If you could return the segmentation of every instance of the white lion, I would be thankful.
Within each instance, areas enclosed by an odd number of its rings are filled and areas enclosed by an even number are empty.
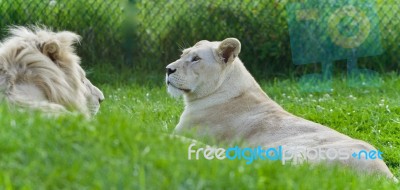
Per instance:
[[[357,159],[350,156],[353,152],[377,150],[372,146],[364,141],[353,139],[330,128],[293,115],[287,112],[265,94],[238,57],[241,47],[240,42],[234,38],[229,38],[219,42],[200,41],[190,48],[184,50],[181,58],[167,66],[166,82],[168,86],[168,92],[174,96],[184,95],[185,109],[175,130],[176,134],[186,131],[194,131],[198,138],[207,137],[219,143],[223,142],[231,144],[239,140],[244,145],[255,147],[259,146],[266,147],[274,147],[283,146],[325,151],[329,149],[340,150],[340,154],[347,155],[346,159],[318,156],[316,152],[311,152],[312,158],[306,157],[305,160],[311,163],[320,163],[324,160],[328,163],[338,163],[350,166],[360,171],[372,173],[380,173],[397,181],[384,162],[380,159]]]
[[[80,59],[76,54],[73,45],[79,41],[80,37],[76,34],[68,31],[56,32],[37,27],[30,29],[23,27],[12,27],[10,30],[10,36],[0,43],[0,99],[19,106],[42,110],[46,112],[56,114],[73,111],[79,112],[89,117],[97,113],[100,107],[100,102],[104,100],[103,93],[86,78],[84,70],[80,67]]]

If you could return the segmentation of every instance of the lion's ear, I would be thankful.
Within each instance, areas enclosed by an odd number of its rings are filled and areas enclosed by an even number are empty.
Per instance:
[[[57,60],[60,50],[60,44],[55,40],[51,40],[44,43],[43,44],[41,48],[42,53],[47,56],[52,60]]]
[[[56,34],[56,38],[63,44],[68,46],[72,46],[74,44],[79,42],[81,38],[80,36],[72,32],[67,31],[63,31]]]
[[[60,48],[59,44],[55,41],[54,40],[44,43],[43,48],[43,54],[48,55],[50,55],[58,53],[60,49]]]
[[[238,57],[239,54],[241,49],[241,44],[239,40],[235,38],[228,38],[224,40],[223,40],[217,49],[217,54],[221,59],[224,63],[229,63],[233,62],[236,57]]]

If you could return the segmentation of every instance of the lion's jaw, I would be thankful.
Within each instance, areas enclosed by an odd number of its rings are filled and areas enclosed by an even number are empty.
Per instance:
[[[99,89],[95,86],[87,79],[85,79],[84,82],[85,86],[87,90],[85,95],[87,104],[86,105],[88,109],[88,111],[92,114],[90,115],[94,115],[99,111],[100,107],[100,104],[105,98],[101,90]]]

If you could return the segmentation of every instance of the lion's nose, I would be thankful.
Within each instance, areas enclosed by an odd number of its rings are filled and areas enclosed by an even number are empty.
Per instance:
[[[100,98],[98,99],[99,103],[102,103],[104,100],[104,98]]]
[[[176,69],[167,68],[167,75],[169,75],[177,71],[176,70]]]

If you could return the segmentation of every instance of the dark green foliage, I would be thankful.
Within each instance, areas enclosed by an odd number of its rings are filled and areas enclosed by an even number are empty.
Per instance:
[[[131,67],[147,72],[154,71],[156,75],[160,75],[167,64],[179,57],[180,49],[192,46],[196,42],[203,39],[212,40],[221,40],[227,37],[237,37],[242,43],[242,49],[241,58],[252,73],[258,78],[301,75],[310,70],[319,71],[320,63],[300,66],[294,66],[292,61],[286,9],[287,3],[300,2],[306,2],[301,0],[253,1],[248,0],[242,1],[221,1],[186,1],[182,0],[164,1],[152,1],[146,0],[134,1],[90,0],[86,1],[74,0],[51,0],[47,1],[35,0],[30,1],[16,0],[3,0],[0,4],[0,37],[4,37],[6,33],[6,26],[13,25],[43,24],[58,30],[69,30],[79,33],[83,38],[82,42],[78,49],[85,65],[101,64],[103,62],[111,62],[115,65],[126,64]],[[357,61],[361,67],[371,68],[378,71],[396,71],[400,63],[398,40],[399,22],[398,11],[398,0],[386,1],[378,0],[375,6],[379,16],[380,32],[383,54],[373,57],[361,58]],[[343,73],[346,65],[338,61],[335,65],[336,73]]]
[[[105,59],[115,61],[122,58],[122,53],[121,44],[122,40],[121,27],[123,19],[123,11],[120,1],[114,1],[88,0],[87,1],[75,0],[32,0],[28,1],[22,0],[5,0],[0,2],[0,38],[7,36],[7,27],[14,25],[20,25],[24,26],[35,25],[43,25],[57,31],[66,30],[75,32],[82,36],[81,45],[78,46],[79,55],[83,58],[83,62],[94,64],[99,61]]]

